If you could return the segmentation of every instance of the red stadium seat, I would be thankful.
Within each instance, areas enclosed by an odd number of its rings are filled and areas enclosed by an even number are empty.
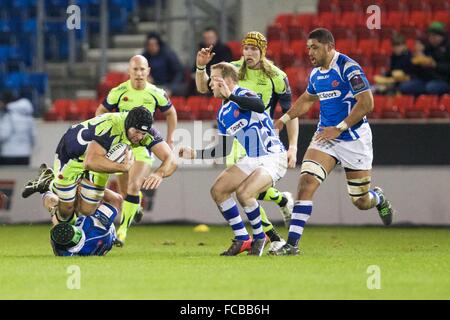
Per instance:
[[[338,12],[338,10],[339,10],[337,5],[331,1],[327,0],[319,0],[318,7],[318,12]]]
[[[128,80],[128,75],[127,73],[119,72],[108,72],[105,76],[104,83],[111,87],[114,87],[123,82]]]
[[[378,53],[379,47],[379,41],[375,39],[362,39],[364,40],[360,40],[358,44],[357,51],[360,54],[368,56],[366,57],[371,57],[375,54]]]
[[[75,107],[76,109],[80,114],[81,119],[85,120],[88,119],[95,117],[95,111],[98,106],[97,101],[98,100],[92,99],[78,99],[74,101]]]
[[[275,64],[278,64],[279,62],[280,56],[283,49],[283,48],[288,46],[288,43],[286,43],[283,41],[276,40],[268,42],[267,55],[267,56],[275,62]]]
[[[373,111],[369,115],[370,118],[380,118],[384,109],[386,108],[387,98],[386,96],[382,95],[375,95],[374,98],[374,107]]]
[[[342,12],[361,12],[362,10],[362,8],[358,1],[352,0],[341,0],[337,2],[339,10]]]
[[[390,56],[392,53],[392,39],[385,39],[381,41],[381,43],[379,53],[383,55]]]
[[[383,6],[386,12],[387,11],[407,11],[408,8],[407,7],[405,3],[405,2],[397,0],[383,0]]]
[[[287,29],[288,31],[289,26],[294,23],[295,19],[295,14],[293,13],[282,13],[284,14],[279,14],[275,19],[275,23],[280,25],[281,28],[286,31]]]
[[[367,28],[366,26],[357,26],[355,30],[357,40],[368,39],[379,39],[379,34],[377,29],[372,30]]]
[[[393,36],[396,34],[396,30],[394,28],[387,26],[383,26],[380,30],[376,30],[376,31],[379,35],[381,40],[384,41],[385,39],[388,40],[392,41]]]
[[[440,21],[446,23],[448,26],[450,23],[450,11],[446,11],[440,10],[442,11],[437,11],[434,13],[433,20],[436,21]]]
[[[281,52],[279,61],[282,69],[293,66],[295,63],[297,59],[296,58],[294,51],[288,49]]]
[[[431,7],[430,4],[423,0],[408,0],[406,3],[410,12],[417,11],[425,12],[429,12],[431,11]]]
[[[65,120],[67,115],[72,107],[73,103],[72,100],[66,99],[58,99],[54,101],[52,109],[54,110],[59,120]]]
[[[428,26],[432,19],[432,15],[431,11],[412,11],[409,16],[408,25],[418,28],[422,30],[423,30]],[[406,34],[405,30],[402,28],[399,32],[406,37],[408,37],[411,35]],[[418,33],[416,36],[420,36]]]
[[[339,21],[339,15],[336,11],[336,13],[330,12],[325,12],[319,11],[320,13],[313,21],[311,28],[312,29],[318,28],[320,27],[325,28],[329,30],[332,30],[337,21]]]
[[[450,94],[444,94],[441,98],[437,105],[431,105],[429,108],[428,118],[446,118],[450,117]]]
[[[298,25],[291,25],[288,31],[287,37],[289,38],[289,41],[302,40],[306,40],[308,36],[308,34],[306,30],[302,27]]]
[[[437,11],[446,11],[450,10],[450,3],[449,1],[437,0],[429,0],[430,5],[432,9],[432,11],[436,12]]]
[[[307,55],[306,40],[293,40],[295,41],[291,41],[289,45],[290,49],[293,51],[296,58],[301,60],[305,58]]]
[[[390,66],[390,56],[382,54],[376,54],[372,56],[372,66],[377,69],[380,70],[381,73],[384,73],[389,70]]]
[[[272,24],[267,27],[267,38],[269,42],[273,41],[274,40],[282,40],[286,39],[286,35],[281,25],[279,24]]]
[[[361,12],[342,12],[340,17],[336,23],[337,26],[346,27],[353,30],[357,28],[356,27],[360,26],[364,26],[365,21],[365,17],[363,13]]]
[[[382,17],[382,23],[384,26],[388,26],[393,28],[397,30],[399,30],[402,25],[407,21],[408,17],[408,16],[407,12],[393,11],[389,12],[388,13],[385,21],[383,21],[383,14]]]
[[[352,29],[350,29],[347,27],[339,26],[337,26],[331,31],[335,40],[348,39],[356,39],[356,35],[354,34]]]
[[[228,41],[226,44],[231,50],[233,58],[233,60],[239,60],[242,56],[242,47],[241,42],[237,41]]]
[[[178,110],[178,108],[183,109],[185,107],[186,103],[186,99],[184,97],[180,96],[171,96],[170,99],[172,103],[176,110]]]
[[[403,116],[405,109],[414,104],[414,96],[404,95],[398,95],[393,98],[393,100],[389,99],[386,103],[384,110],[383,108],[382,117],[385,118],[399,118],[403,117]]]
[[[428,25],[428,23],[418,26],[414,25],[404,25],[400,27],[399,33],[408,39],[414,39],[421,38],[423,34],[421,30],[417,29],[418,28],[425,28],[426,25]],[[411,22],[410,22],[411,24],[413,23]]]
[[[438,97],[436,96],[420,95],[415,101],[414,105],[405,105],[405,117],[408,118],[425,118],[427,115],[430,104],[437,105],[438,103]]]
[[[186,111],[190,113],[190,115],[186,115],[188,119],[191,115],[193,119],[194,118],[197,118],[198,112],[203,109],[205,109],[207,105],[208,106],[209,102],[209,98],[204,96],[191,96],[187,98],[185,108],[181,109],[181,111],[186,112]]]
[[[352,56],[350,55],[355,52],[356,52],[357,45],[355,40],[347,39],[336,40],[336,49],[340,52],[344,54]]]
[[[309,32],[312,28],[311,29],[314,20],[316,16],[315,14],[300,14],[295,17],[294,24],[295,25],[302,27],[305,31],[305,32]]]

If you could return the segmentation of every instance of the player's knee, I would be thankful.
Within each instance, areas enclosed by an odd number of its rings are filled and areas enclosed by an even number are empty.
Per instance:
[[[312,196],[317,188],[318,184],[317,179],[313,176],[309,174],[302,174],[300,178],[300,180],[298,188],[298,198],[301,199],[307,196],[307,197]]]
[[[138,194],[142,186],[144,179],[136,179],[129,182],[127,188],[127,194]]]
[[[347,186],[349,195],[354,206],[361,210],[367,210],[370,206],[370,198],[368,194],[370,187],[371,177],[362,177],[364,178],[352,179],[347,179]]]
[[[244,204],[250,200],[254,196],[244,187],[246,186],[239,186],[237,190],[236,191],[236,195],[239,202],[239,203]]]
[[[221,198],[221,196],[223,193],[219,187],[216,184],[211,187],[210,192],[212,198],[216,203],[220,202]]]

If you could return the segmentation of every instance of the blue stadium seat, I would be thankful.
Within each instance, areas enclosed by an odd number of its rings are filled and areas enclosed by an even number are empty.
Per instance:
[[[39,94],[43,94],[47,91],[48,83],[48,75],[45,73],[31,73],[29,76],[29,81],[32,87],[36,88],[36,89]]]

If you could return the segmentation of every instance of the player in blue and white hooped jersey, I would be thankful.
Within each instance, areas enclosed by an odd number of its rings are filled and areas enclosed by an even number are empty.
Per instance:
[[[266,241],[261,222],[261,208],[257,201],[257,196],[272,186],[285,175],[287,168],[287,154],[282,143],[274,130],[272,121],[269,115],[264,111],[265,107],[261,99],[253,92],[238,86],[238,72],[235,66],[228,63],[222,62],[211,67],[211,80],[210,85],[215,97],[223,98],[223,102],[217,117],[218,122],[219,144],[211,148],[197,151],[187,147],[180,148],[180,156],[189,159],[199,158],[206,159],[221,157],[225,157],[231,150],[235,138],[245,149],[247,155],[222,172],[216,180],[211,190],[211,194],[219,209],[232,228],[235,236],[229,249],[222,253],[222,255],[235,255],[248,250],[250,255],[261,256]],[[236,193],[237,198],[247,215],[252,226],[253,234],[253,242],[251,239],[241,219],[237,205],[231,196]]]
[[[285,123],[308,112],[316,100],[320,100],[320,120],[316,131],[306,152],[302,163],[299,190],[292,217],[287,244],[275,253],[279,255],[293,255],[298,254],[298,243],[302,235],[304,227],[311,214],[313,205],[313,195],[338,162],[345,169],[348,192],[353,204],[360,210],[366,210],[376,207],[385,226],[391,224],[393,215],[393,209],[380,187],[370,188],[373,153],[372,146],[372,133],[366,115],[373,110],[373,98],[367,78],[358,63],[347,56],[338,52],[334,48],[334,37],[327,29],[320,28],[312,31],[307,41],[307,46],[310,59],[314,67],[309,77],[308,87],[286,114],[276,121],[275,127],[280,130]]]
[[[114,220],[119,213],[119,208],[121,207],[123,199],[119,194],[108,189],[105,189],[104,199],[92,215],[81,215],[76,219],[75,224],[67,223],[60,223],[52,219],[55,225],[50,232],[50,240],[55,256],[81,256],[104,255],[108,253],[111,249],[116,240],[116,232],[114,224]],[[44,205],[50,212],[54,211],[58,201],[57,195],[50,191],[43,194]]]

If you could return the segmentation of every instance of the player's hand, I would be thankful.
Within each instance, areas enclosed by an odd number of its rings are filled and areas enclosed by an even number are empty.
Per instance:
[[[228,86],[223,79],[216,79],[217,84],[219,88],[219,91],[222,96],[224,99],[228,99],[231,94],[231,91]]]
[[[195,159],[195,150],[189,147],[181,147],[179,151],[179,157],[185,159]]]
[[[294,168],[296,167],[297,157],[297,147],[293,146],[290,146],[287,153],[288,164],[288,168]]]
[[[339,129],[333,126],[329,127],[323,127],[321,128],[322,130],[318,132],[315,136],[315,141],[318,142],[322,142],[335,139],[336,138],[342,133]]]
[[[127,149],[125,157],[122,163],[123,168],[122,172],[128,172],[133,165],[134,163],[134,157],[132,151],[133,150]]]
[[[207,48],[203,48],[197,52],[196,63],[197,66],[201,65],[205,65],[206,66],[213,58],[215,54],[215,53],[212,52],[213,47],[212,45]]]
[[[284,127],[284,123],[279,119],[277,120],[275,120],[274,124],[274,128],[280,132]]]
[[[163,179],[163,177],[160,173],[156,172],[155,172],[151,174],[146,178],[145,179],[143,185],[143,189],[147,190],[151,189],[152,190],[157,189],[161,183]]]

